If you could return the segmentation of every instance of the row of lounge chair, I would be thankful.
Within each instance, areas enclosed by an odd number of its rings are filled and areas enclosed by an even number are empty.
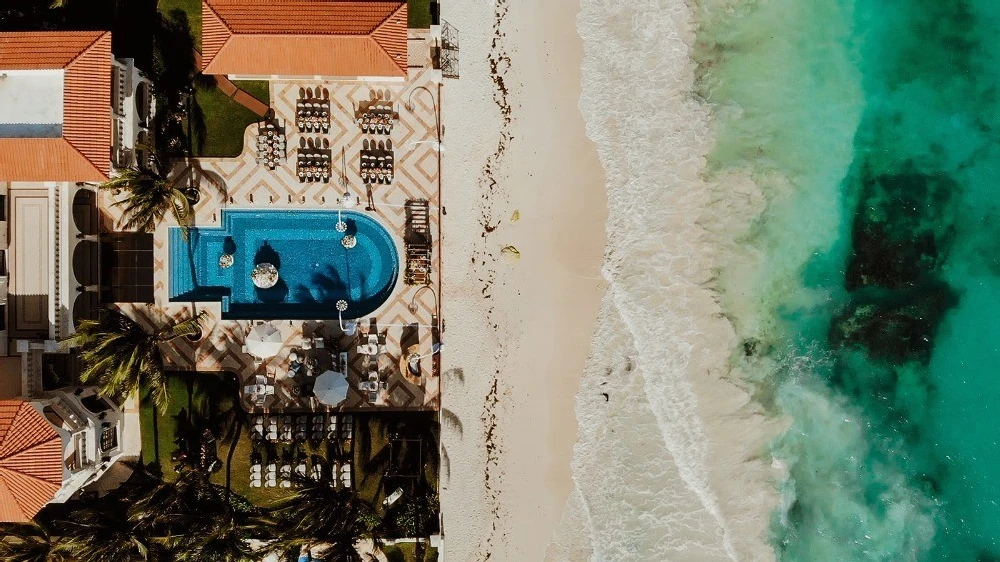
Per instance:
[[[289,488],[298,487],[300,481],[307,478],[319,481],[325,477],[324,471],[329,471],[329,477],[345,488],[352,488],[352,478],[351,463],[332,463],[328,465],[314,461],[307,464],[303,458],[296,464],[284,463],[279,466],[276,462],[271,462],[265,465],[260,462],[255,462],[250,465],[250,486],[256,488]],[[294,473],[299,478],[293,478]]]
[[[330,125],[330,99],[321,97],[324,91],[317,87],[315,95],[309,88],[304,92],[306,96],[297,100],[296,105],[296,123],[299,130],[303,132],[320,133],[328,133]]]
[[[391,140],[377,141],[364,139],[360,156],[360,175],[364,184],[390,184],[393,179],[394,155]]]
[[[365,134],[390,134],[398,115],[394,109],[394,105],[390,98],[389,90],[378,90],[372,92],[370,100],[360,102],[355,117],[358,125]]]
[[[277,165],[285,162],[286,150],[286,142],[284,129],[279,123],[266,121],[258,125],[257,143],[256,144],[257,155],[256,160],[258,164],[263,164],[273,170]]]
[[[256,441],[271,442],[289,442],[310,440],[315,442],[326,441],[348,440],[352,438],[353,430],[353,419],[350,415],[339,416],[330,416],[328,420],[324,415],[307,415],[303,414],[296,416],[289,415],[279,416],[268,416],[260,415],[254,416],[251,433],[252,439]]]
[[[297,175],[300,182],[329,182],[331,171],[331,154],[329,149],[313,149],[299,149],[297,152]]]

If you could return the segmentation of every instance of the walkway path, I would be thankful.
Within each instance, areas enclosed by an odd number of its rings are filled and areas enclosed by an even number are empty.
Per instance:
[[[217,85],[221,91],[238,103],[246,107],[261,117],[265,116],[269,110],[269,106],[238,87],[224,75],[214,75]]]
[[[265,116],[269,110],[269,106],[238,87],[224,75],[212,75],[216,82],[217,88],[235,101],[261,117]],[[197,68],[201,68],[201,53],[195,48],[194,55]]]

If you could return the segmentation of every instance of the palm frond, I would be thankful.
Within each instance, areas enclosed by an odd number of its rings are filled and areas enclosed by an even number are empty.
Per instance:
[[[50,562],[61,559],[54,553],[55,542],[47,529],[37,523],[24,523],[3,524],[0,528],[0,559],[9,562]]]
[[[158,341],[168,341],[181,336],[197,334],[201,328],[202,323],[207,316],[207,311],[200,311],[198,314],[191,318],[162,327],[155,334]]]
[[[119,313],[111,313],[97,322],[82,322],[76,333],[64,340],[65,344],[75,346],[82,364],[80,378],[83,383],[97,385],[101,393],[112,398],[121,399],[148,387],[159,408],[165,406],[168,398],[166,377],[163,371],[163,366],[156,335],[148,333],[132,320]]]
[[[117,176],[100,185],[100,189],[126,193],[124,197],[113,204],[122,208],[123,214],[119,224],[124,229],[151,233],[169,212],[182,226],[188,224],[191,213],[190,204],[182,191],[177,188],[176,183],[152,169],[134,167],[121,170]]]

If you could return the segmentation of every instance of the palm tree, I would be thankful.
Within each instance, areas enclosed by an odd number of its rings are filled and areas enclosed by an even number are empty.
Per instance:
[[[158,224],[168,213],[174,217],[180,225],[186,226],[191,215],[191,205],[183,190],[179,188],[177,181],[169,179],[159,172],[159,167],[155,162],[151,167],[133,167],[122,170],[113,178],[100,185],[99,189],[128,192],[125,198],[113,204],[123,208],[123,216],[119,225],[128,230],[144,232],[153,232]]]
[[[266,538],[268,532],[256,521],[260,511],[240,496],[231,495],[223,487],[210,482],[206,473],[192,469],[182,470],[174,482],[162,482],[138,500],[130,510],[129,518],[138,531],[152,537],[170,553],[171,560],[188,561],[248,562],[258,560],[248,540]]]
[[[253,549],[249,540],[254,537],[254,532],[258,527],[241,521],[233,513],[226,516],[214,518],[209,526],[203,527],[198,535],[176,547],[173,551],[174,559],[181,562],[199,562],[203,561],[224,562],[258,562],[261,558],[261,554]]]
[[[51,562],[64,560],[56,551],[57,542],[51,535],[49,530],[38,523],[32,522],[28,523],[4,524],[0,529],[0,559],[9,562]]]
[[[324,547],[327,553],[325,560],[348,562],[363,562],[355,544],[363,540],[371,540],[377,546],[381,546],[384,530],[382,522],[374,510],[359,498],[349,489],[337,489],[334,480],[326,475],[318,481],[295,475],[294,479],[298,487],[294,494],[279,502],[271,511],[277,522],[276,532],[280,537],[271,544],[271,549],[283,553],[291,551],[296,552],[302,547]]]
[[[157,407],[162,409],[168,402],[168,386],[159,345],[181,336],[197,334],[205,314],[204,310],[188,320],[168,323],[149,333],[134,321],[117,311],[109,311],[98,321],[85,320],[81,322],[75,333],[63,341],[64,345],[80,348],[79,356],[84,367],[80,375],[81,382],[96,384],[102,394],[120,400],[143,388],[148,388]]]
[[[76,562],[138,562],[162,559],[156,547],[148,536],[138,530],[129,520],[125,509],[79,509],[72,513],[73,520],[59,521],[59,527],[63,533],[56,545],[56,553]]]

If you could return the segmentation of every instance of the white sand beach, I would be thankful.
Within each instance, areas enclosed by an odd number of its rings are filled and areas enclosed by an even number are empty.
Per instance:
[[[579,113],[581,42],[575,30],[577,6],[572,2],[497,1],[493,3],[461,1],[444,4],[442,17],[460,31],[461,79],[445,83],[443,96],[444,146],[444,308],[445,330],[443,443],[447,457],[442,484],[446,560],[541,560],[571,489],[570,461],[577,431],[574,404],[603,292],[600,269],[603,262],[606,212],[603,174]],[[509,124],[504,124],[504,107],[509,107]]]
[[[443,17],[461,31],[461,79],[445,84],[444,251],[446,341],[443,444],[447,458],[442,488],[446,560],[498,560],[572,562],[587,560],[771,560],[775,554],[766,541],[769,517],[777,501],[766,443],[778,426],[763,419],[728,364],[739,343],[712,286],[719,256],[747,227],[753,215],[754,185],[738,181],[706,183],[703,175],[712,140],[709,110],[693,97],[693,15],[684,2],[584,0],[582,13],[577,3],[498,0],[494,3],[455,2],[444,7]],[[513,245],[521,257],[502,250]]]

